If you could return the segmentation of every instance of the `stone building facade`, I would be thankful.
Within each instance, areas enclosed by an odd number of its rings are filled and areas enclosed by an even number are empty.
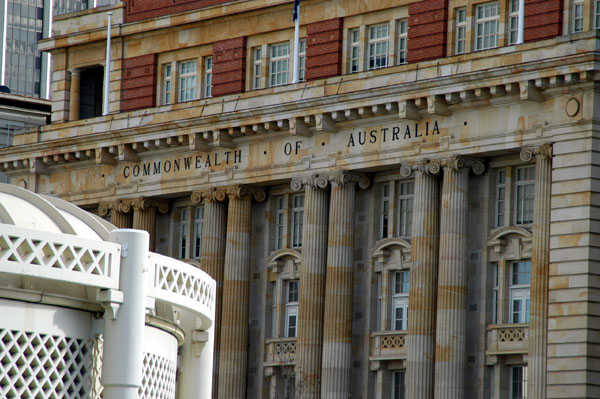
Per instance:
[[[12,148],[0,151],[0,166],[14,184],[63,198],[109,218],[114,225],[149,230],[151,250],[184,259],[194,259],[219,283],[213,397],[218,398],[599,398],[598,275],[598,149],[596,117],[600,111],[597,93],[600,0],[384,0],[364,2],[305,0],[300,7],[299,83],[291,84],[294,44],[291,0],[130,1],[64,16],[56,20],[54,36],[39,45],[54,57],[52,125],[19,137]],[[108,116],[96,111],[101,95],[86,84],[103,76],[107,11],[113,12]]]

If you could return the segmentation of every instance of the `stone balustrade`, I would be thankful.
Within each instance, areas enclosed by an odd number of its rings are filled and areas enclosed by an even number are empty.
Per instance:
[[[372,332],[370,342],[370,359],[373,360],[402,359],[406,359],[406,331],[381,331],[377,332]]]
[[[265,366],[271,366],[294,365],[296,361],[296,337],[292,338],[274,338],[265,340],[265,354],[266,352]]]
[[[488,326],[486,337],[487,341],[486,348],[486,355],[501,355],[523,353],[528,353],[529,331],[529,324],[497,324]]]

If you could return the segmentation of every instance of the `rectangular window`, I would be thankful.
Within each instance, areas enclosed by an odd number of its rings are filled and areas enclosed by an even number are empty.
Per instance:
[[[390,196],[389,189],[389,183],[384,183],[381,187],[381,199],[380,232],[380,238],[388,238],[389,216],[389,211],[390,201],[389,194]]]
[[[477,6],[476,11],[476,50],[482,50],[497,47],[499,20],[499,2],[494,2],[492,3],[488,3]]]
[[[583,0],[573,0],[573,33],[583,32],[584,12],[584,5]]]
[[[406,399],[405,386],[405,371],[403,370],[401,371],[394,371],[393,374],[392,399]]]
[[[505,204],[506,186],[505,188],[506,180],[506,171],[502,169],[496,170],[496,216],[495,214],[496,227],[504,227],[505,209]]]
[[[398,32],[398,64],[405,64],[407,61],[407,56],[408,24],[408,19],[404,19],[399,21]]]
[[[284,221],[284,208],[285,200],[283,196],[277,197],[276,202],[277,209],[276,212],[276,223],[275,236],[276,250],[283,249]]]
[[[368,46],[368,50],[369,70],[380,69],[388,66],[389,48],[389,24],[383,24],[369,27]]]
[[[518,35],[518,30],[519,8],[519,0],[510,0],[509,7],[509,37],[508,44],[513,45],[517,43]]]
[[[527,366],[519,366],[515,367],[511,367],[510,395],[510,399],[527,399]]]
[[[194,257],[198,258],[201,256],[202,240],[203,221],[204,215],[204,206],[199,206],[195,208],[194,231]]]
[[[492,314],[492,323],[497,325],[498,321],[498,278],[499,268],[497,263],[493,263],[493,283]]]
[[[162,96],[162,104],[171,104],[172,82],[172,65],[169,63],[163,65],[162,70],[163,79]]]
[[[306,39],[301,39],[299,42],[299,64],[298,77],[299,81],[304,81],[305,79],[306,65]]]
[[[277,303],[278,299],[277,290],[277,283],[273,282],[269,283],[271,295],[272,304],[271,323],[271,337],[276,337],[276,331],[277,309]]]
[[[181,211],[181,215],[179,233],[179,259],[183,259],[187,257],[186,253],[187,247],[187,228],[188,224],[187,219],[187,209],[182,207]]]
[[[523,262],[514,262],[511,266],[510,291],[511,323],[529,323],[530,288],[530,271],[531,265],[530,261],[525,261]]]
[[[207,56],[209,57],[205,57],[204,64],[205,68],[204,73],[204,98],[208,98],[212,96],[212,56]]]
[[[190,60],[179,63],[179,102],[183,102],[197,99],[196,98],[196,89],[197,67],[197,60]]]
[[[456,12],[456,54],[460,54],[465,53],[466,49],[466,32],[467,28],[466,13],[466,8],[459,8]]]
[[[295,249],[302,246],[302,241],[304,209],[304,194],[293,195],[292,200],[293,204],[292,211],[292,245]]]
[[[286,305],[285,328],[286,333],[285,337],[296,337],[297,335],[298,308],[299,298],[299,280],[287,281]]]
[[[398,207],[398,236],[405,237],[410,236],[412,232],[413,201],[414,195],[414,182],[402,182],[399,184]]]
[[[353,29],[349,31],[350,52],[349,72],[354,73],[359,71],[359,56],[360,38],[360,34],[359,29]]]
[[[252,82],[252,89],[260,89],[261,87],[262,60],[262,47],[257,47],[253,49],[253,70],[252,74],[253,78]]]
[[[289,43],[281,43],[279,44],[275,44],[270,46],[270,86],[272,87],[288,84],[289,56]]]
[[[595,0],[594,3],[594,29],[600,29],[600,0]]]
[[[515,195],[515,222],[517,225],[522,224],[529,224],[533,222],[534,193],[535,183],[535,166],[530,166],[526,167],[519,167],[516,172]]]
[[[392,326],[394,331],[407,330],[409,285],[410,271],[396,271],[394,274],[394,281],[392,303]]]

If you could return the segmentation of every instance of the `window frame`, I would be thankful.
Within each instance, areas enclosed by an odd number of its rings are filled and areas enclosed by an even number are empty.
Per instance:
[[[304,206],[305,195],[302,193],[292,195],[291,222],[292,231],[291,238],[292,241],[291,246],[293,248],[302,248],[303,230]],[[297,201],[302,204],[297,205]]]
[[[275,250],[279,250],[283,248],[284,238],[285,234],[285,198],[283,195],[275,198],[276,205],[275,218]]]
[[[381,192],[380,199],[380,239],[389,238],[390,211],[390,204],[391,200],[390,195],[390,186],[392,182],[384,182],[380,188]]]
[[[179,228],[178,247],[178,251],[179,259],[183,259],[187,258],[188,240],[188,226],[187,215],[188,211],[187,207],[182,207],[180,213]]]
[[[531,260],[524,260],[522,261],[515,261],[510,263],[509,284],[509,319],[511,324],[516,324],[529,323],[530,309],[530,296],[531,274]],[[522,265],[527,266],[528,269],[528,273],[516,273],[518,274],[527,275],[527,282],[525,283],[514,282],[515,272],[515,268]],[[518,320],[515,320],[515,302],[521,303],[521,308],[517,310]]]
[[[467,52],[467,47],[466,49],[467,41],[467,11],[466,7],[461,7],[456,9],[455,14],[455,54],[463,54]],[[461,19],[461,16],[464,16],[464,19]]]
[[[509,397],[512,399],[528,399],[527,391],[528,369],[527,365],[521,365],[519,366],[514,366],[510,367]],[[516,386],[520,386],[520,393],[515,392]],[[520,374],[519,379],[516,379],[518,373]]]
[[[392,384],[392,399],[406,399],[406,370],[392,370],[392,376],[391,380]]]
[[[414,180],[398,181],[398,191],[396,209],[397,224],[396,229],[396,236],[401,237],[408,237],[412,236],[412,221],[414,209]],[[405,193],[404,188],[408,189],[409,193]]]
[[[300,291],[299,280],[286,280],[285,285],[286,295],[285,312],[284,321],[285,319],[284,334],[284,338],[296,338],[298,330],[298,319],[299,297]],[[294,319],[293,327],[290,325],[290,320]],[[296,287],[294,291],[292,291],[292,287]],[[292,332],[289,330],[293,328]]]
[[[535,165],[523,165],[515,168],[514,187],[514,225],[528,225],[533,223],[535,186]],[[533,175],[531,179],[519,180],[519,171],[533,171]],[[523,198],[519,199],[520,192],[523,192]],[[527,190],[531,190],[528,193]]]
[[[508,45],[516,45],[518,41],[518,33],[519,7],[519,0],[508,0],[509,5],[508,16],[508,21],[507,25],[508,37],[507,39]],[[516,2],[516,9],[514,8]]]
[[[269,45],[268,49],[269,55],[269,87],[274,87],[283,86],[289,84],[289,78],[291,62],[290,57],[290,44],[289,40],[284,42],[274,43]],[[283,55],[279,55],[279,51],[277,50],[278,55],[273,56],[275,49],[287,47],[287,52]],[[286,76],[281,81],[277,81],[277,76]],[[285,68],[278,69],[280,65],[285,65]]]
[[[173,81],[173,73],[172,62],[163,63],[161,67],[162,82],[161,87],[161,102],[160,100],[161,105],[168,105],[172,103]]]
[[[391,39],[389,22],[386,22],[369,26],[367,30],[367,70],[371,71],[388,67],[390,64],[390,45]],[[377,30],[380,28],[387,30],[387,35],[377,37]],[[379,44],[385,44],[385,51],[378,52],[377,49]],[[378,65],[378,59],[384,60],[385,61]],[[371,34],[375,30],[375,37]]]
[[[263,50],[262,46],[257,46],[252,48],[252,85],[251,90],[257,90],[262,88],[262,54]]]
[[[353,28],[348,30],[349,54],[348,73],[356,73],[360,71],[360,64],[361,66],[360,57],[360,46],[361,42],[360,37],[360,28]]]
[[[193,101],[197,99],[197,78],[198,72],[197,63],[197,59],[190,59],[177,62],[177,68],[178,74],[177,78],[178,86],[178,103]],[[184,66],[187,64],[194,65],[194,70],[191,72],[183,72]],[[184,87],[184,82],[188,82],[188,78],[190,82],[194,82],[188,87]],[[183,97],[183,93],[185,93],[188,92],[192,94],[191,97]]]
[[[306,38],[302,38],[299,40],[298,59],[299,64],[298,73],[298,79],[300,83],[306,80],[306,53],[307,43]]]
[[[391,315],[391,323],[390,327],[392,331],[406,331],[408,324],[409,290],[410,292],[410,271],[406,269],[392,271],[392,280]],[[401,316],[398,318],[398,311],[401,310]]]
[[[594,0],[594,12],[593,17],[594,29],[600,29],[600,0]]]
[[[398,51],[397,64],[402,65],[407,64],[408,46],[408,18],[403,18],[398,21],[398,36],[397,53]]]
[[[203,72],[204,77],[203,82],[203,98],[208,98],[212,97],[212,82],[213,72],[212,74],[213,66],[213,56],[211,55],[209,56],[205,56],[203,60],[204,71]]]
[[[199,205],[194,208],[194,227],[193,234],[194,242],[193,240],[194,246],[194,258],[200,258],[202,253],[202,237],[204,218],[204,205]]]
[[[499,1],[494,1],[476,5],[475,10],[475,30],[474,34],[475,38],[475,51],[482,51],[498,47],[500,19],[500,5]],[[495,7],[496,15],[485,16],[486,10],[489,7]],[[489,35],[485,33],[486,26],[491,26],[487,24],[493,25],[495,32],[490,31]],[[486,38],[493,38],[493,46],[490,41],[486,47],[485,43]],[[484,15],[480,18],[480,10],[483,10]],[[482,30],[481,35],[479,34],[480,30],[480,25]]]

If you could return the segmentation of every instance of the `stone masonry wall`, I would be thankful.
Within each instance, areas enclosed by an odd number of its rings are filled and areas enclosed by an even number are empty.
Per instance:
[[[551,38],[558,36],[562,33],[562,22],[563,0],[525,0],[524,37],[524,41],[527,42]]]
[[[123,59],[121,99],[121,111],[125,112],[145,108],[156,106],[157,67],[156,58],[156,54],[150,54],[141,56]]]
[[[448,9],[448,0],[423,0],[409,5],[408,53],[407,58],[408,63],[416,62],[444,57],[446,56],[447,31]]]
[[[213,48],[213,79],[212,96],[218,96],[243,92],[245,87],[246,51],[246,37],[239,37],[237,38],[225,40],[214,43]]]
[[[307,27],[306,71],[306,80],[308,81],[326,78],[339,75],[341,74],[342,61],[343,35],[343,18],[335,18],[310,24]]]

